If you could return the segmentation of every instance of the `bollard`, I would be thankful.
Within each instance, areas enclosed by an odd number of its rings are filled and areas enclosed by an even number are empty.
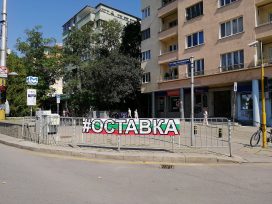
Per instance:
[[[117,140],[118,138],[118,143],[117,141],[118,145],[117,143],[118,147],[117,145],[119,153],[121,149],[121,136],[119,134]]]
[[[194,135],[197,135],[197,126],[194,126]]]
[[[222,128],[219,128],[218,135],[219,138],[222,138]]]
[[[228,120],[228,138],[229,150],[229,154],[231,158],[232,156],[232,146],[231,148],[232,138],[231,126],[231,122],[232,121]]]

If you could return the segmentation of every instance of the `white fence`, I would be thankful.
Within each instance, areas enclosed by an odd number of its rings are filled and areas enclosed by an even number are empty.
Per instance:
[[[145,135],[124,135],[102,134],[91,134],[82,132],[83,126],[83,118],[61,117],[59,121],[49,120],[45,117],[38,120],[34,123],[31,120],[31,126],[27,120],[25,120],[22,130],[24,137],[36,142],[45,144],[65,146],[72,146],[98,148],[108,148],[120,150],[144,150],[180,152],[191,152],[193,151],[214,152],[231,156],[231,123],[225,118],[209,118],[207,122],[202,119],[194,119],[193,138],[191,136],[191,119],[187,118],[179,119],[181,127],[179,135],[171,136]]]

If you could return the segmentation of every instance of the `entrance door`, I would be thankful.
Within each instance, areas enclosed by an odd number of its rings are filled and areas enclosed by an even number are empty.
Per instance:
[[[217,117],[224,117],[231,118],[231,92],[229,91],[216,91],[218,92],[214,92],[214,116]]]

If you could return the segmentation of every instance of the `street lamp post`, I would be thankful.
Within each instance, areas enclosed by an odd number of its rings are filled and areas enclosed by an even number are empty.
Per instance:
[[[256,41],[254,42],[249,44],[250,47],[257,47],[255,46],[260,45],[261,64],[261,86],[262,104],[262,137],[263,135],[262,140],[263,140],[262,145],[263,148],[267,148],[267,140],[266,123],[266,112],[265,97],[265,93],[264,74],[264,67],[263,50],[263,45],[262,41]]]
[[[6,62],[7,46],[7,1],[5,0],[3,0],[2,14],[1,29],[2,33],[1,40],[1,55],[0,66],[2,67],[6,67]]]

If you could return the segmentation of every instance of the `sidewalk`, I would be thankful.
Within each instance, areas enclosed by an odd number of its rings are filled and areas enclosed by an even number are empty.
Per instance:
[[[83,148],[79,148],[55,146],[44,145],[31,142],[20,139],[15,138],[0,134],[0,143],[22,149],[38,152],[53,154],[57,154],[67,156],[73,156],[93,159],[102,160],[114,160],[134,162],[153,163],[249,163],[272,163],[272,147],[265,149],[258,147],[252,148],[247,145],[250,137],[250,132],[256,129],[245,127],[234,127],[238,129],[236,131],[234,128],[234,135],[232,148],[233,150],[233,157],[223,156],[225,155],[219,155],[215,153],[205,153],[199,152],[187,153],[189,152],[179,153],[159,152],[151,151],[153,152],[145,151],[126,151],[126,150],[118,152],[114,150],[97,149]]]
[[[246,126],[235,126],[233,132],[232,145],[233,155],[236,155],[242,158],[246,161],[252,163],[272,163],[272,144],[268,142],[268,148],[265,149],[261,148],[261,140],[258,147],[252,147],[249,145],[251,136],[257,129],[256,127]]]

